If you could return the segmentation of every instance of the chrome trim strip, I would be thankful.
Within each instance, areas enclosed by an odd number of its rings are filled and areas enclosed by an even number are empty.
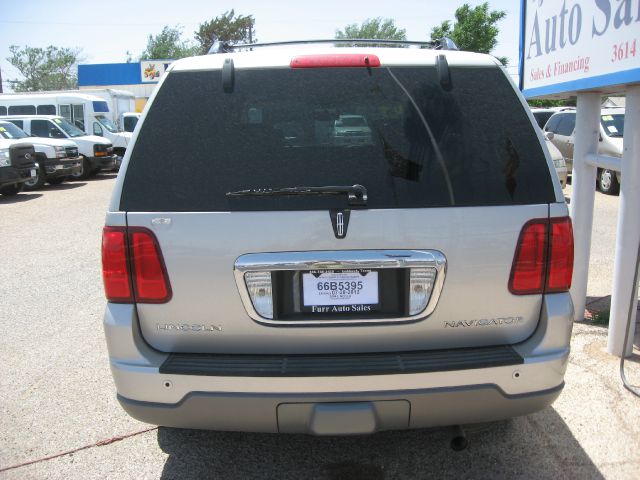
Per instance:
[[[234,276],[244,307],[251,318],[259,323],[272,326],[288,326],[292,327],[313,325],[320,326],[336,326],[348,324],[373,324],[411,322],[426,318],[435,310],[444,284],[446,273],[446,258],[441,252],[434,250],[346,250],[338,251],[286,252],[246,254],[237,258],[234,267]],[[253,306],[244,279],[244,273],[252,271],[276,271],[291,270],[295,271],[306,270],[412,268],[436,268],[436,277],[429,301],[423,311],[413,316],[369,319],[317,320],[284,321],[267,319],[258,315]]]

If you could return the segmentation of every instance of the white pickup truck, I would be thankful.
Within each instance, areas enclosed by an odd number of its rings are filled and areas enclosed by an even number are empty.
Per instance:
[[[24,190],[32,190],[42,187],[45,182],[55,185],[63,182],[69,176],[82,171],[81,159],[78,152],[78,146],[73,142],[69,140],[35,137],[31,137],[21,129],[9,121],[0,120],[0,137],[11,140],[20,139],[32,143],[35,150],[35,160],[39,167],[36,176],[25,182]]]
[[[82,163],[80,171],[71,174],[74,178],[85,179],[101,170],[108,171],[119,168],[121,158],[114,154],[113,145],[105,138],[87,134],[61,117],[52,115],[14,115],[1,118],[16,125],[30,135],[47,138],[68,139],[77,144]]]

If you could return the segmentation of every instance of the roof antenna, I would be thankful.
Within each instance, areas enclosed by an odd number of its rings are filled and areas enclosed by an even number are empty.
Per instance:
[[[452,84],[450,71],[447,60],[445,55],[441,54],[436,57],[436,66],[438,78],[440,84],[444,91],[449,91],[452,89]]]

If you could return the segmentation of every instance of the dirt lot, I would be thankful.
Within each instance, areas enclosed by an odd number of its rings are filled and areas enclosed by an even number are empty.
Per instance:
[[[447,429],[383,433],[365,437],[335,438],[193,431],[149,427],[128,417],[117,404],[101,325],[104,302],[100,274],[100,231],[115,176],[103,175],[89,181],[62,185],[8,199],[0,197],[0,237],[5,253],[0,271],[0,317],[4,329],[0,339],[0,478],[86,479],[91,478],[287,478],[380,479],[444,477],[473,478],[597,478],[636,479],[640,470],[640,400],[622,388],[618,372],[618,360],[605,353],[607,328],[586,322],[576,324],[565,390],[554,406],[531,416],[469,428],[469,448],[459,453],[448,448],[451,432]],[[597,194],[590,276],[588,294],[595,297],[610,294],[618,198]],[[640,386],[640,356],[636,353],[626,367],[633,383]]]

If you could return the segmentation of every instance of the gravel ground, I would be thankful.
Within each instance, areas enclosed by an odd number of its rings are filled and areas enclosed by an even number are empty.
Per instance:
[[[100,274],[100,231],[115,176],[102,175],[87,182],[65,184],[12,198],[0,198],[0,238],[7,254],[0,270],[0,317],[4,328],[0,343],[0,478],[88,479],[93,478],[301,478],[358,479],[450,477],[467,478],[597,478],[636,479],[640,470],[640,400],[623,389],[618,374],[618,360],[604,352],[607,329],[586,323],[576,323],[565,391],[554,405],[536,414],[489,425],[469,427],[469,448],[459,453],[448,448],[451,431],[443,429],[383,433],[364,437],[334,438],[156,429],[129,418],[117,404],[101,325],[104,302]],[[597,194],[589,288],[590,296],[610,295],[618,198]],[[636,385],[640,384],[640,360],[637,354],[627,363],[628,374]],[[5,470],[11,466],[33,461],[30,465]],[[73,450],[77,451],[46,460],[50,456]]]

